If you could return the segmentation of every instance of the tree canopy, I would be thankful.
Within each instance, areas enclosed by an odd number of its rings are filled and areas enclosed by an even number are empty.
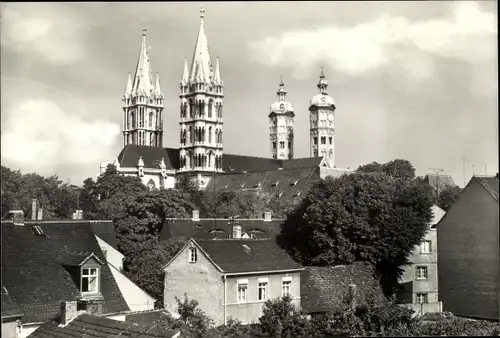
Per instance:
[[[458,198],[463,189],[457,186],[453,186],[449,185],[444,188],[444,189],[440,191],[437,205],[445,211],[448,211],[449,209],[454,203]]]
[[[299,205],[288,215],[277,241],[304,265],[332,265],[349,264],[355,261],[368,261],[376,264],[378,273],[383,277],[381,281],[386,295],[393,294],[404,265],[408,263],[408,258],[415,245],[420,243],[427,230],[427,224],[432,220],[432,189],[419,178],[414,178],[414,169],[408,161],[396,160],[382,165],[376,163],[361,167],[355,172],[335,179],[328,177],[315,183]]]

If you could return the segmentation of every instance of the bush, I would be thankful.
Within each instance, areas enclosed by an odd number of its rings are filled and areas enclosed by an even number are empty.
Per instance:
[[[422,322],[415,334],[417,336],[439,336],[443,335],[450,336],[494,336],[495,332],[498,334],[499,330],[499,324],[497,323],[481,320],[470,320],[459,318],[455,318],[450,320],[433,322]]]
[[[186,294],[183,303],[176,297],[178,312],[180,316],[175,322],[173,326],[174,329],[180,329],[183,337],[205,337],[206,333],[213,327],[213,320],[206,315],[202,310],[198,308],[198,301],[188,299]]]
[[[299,308],[292,304],[292,299],[288,296],[282,297],[284,298],[271,299],[265,302],[263,309],[263,314],[259,319],[261,334],[266,337],[302,337],[308,335],[310,328],[309,322],[306,317]]]

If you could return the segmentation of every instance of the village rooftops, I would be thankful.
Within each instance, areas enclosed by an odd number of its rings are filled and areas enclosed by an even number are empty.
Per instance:
[[[227,275],[250,274],[256,273],[257,274],[290,271],[299,271],[304,269],[296,262],[282,249],[272,240],[252,240],[230,239],[200,240],[191,239],[186,245],[186,247],[193,244],[199,248],[201,252],[205,255],[220,272]],[[166,267],[178,257],[176,256],[164,267]],[[182,248],[179,253],[185,251]]]
[[[2,287],[1,300],[2,307],[1,312],[1,319],[16,317],[21,317],[23,316],[23,312],[19,306],[16,301],[11,298],[7,290],[4,286],[2,281],[1,289]]]
[[[124,322],[87,314],[80,314],[66,325],[62,326],[56,321],[50,321],[41,326],[28,336],[30,338],[65,338],[69,337],[78,338],[102,338],[119,337],[142,338],[174,338],[179,336],[179,332],[156,325],[143,325],[132,322]]]

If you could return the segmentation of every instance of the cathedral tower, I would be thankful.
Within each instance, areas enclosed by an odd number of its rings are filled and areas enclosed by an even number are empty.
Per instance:
[[[223,136],[223,121],[222,117],[223,97],[223,82],[221,78],[218,57],[214,69],[213,68],[204,25],[204,12],[203,7],[200,12],[201,21],[192,61],[189,70],[187,58],[185,59],[182,79],[180,83],[180,148],[179,152],[180,160],[180,171],[198,173],[200,178],[204,172],[222,171]],[[199,182],[202,187],[204,182]]]
[[[286,99],[286,90],[285,90],[282,78],[277,93],[277,99],[270,107],[269,121],[270,127],[270,138],[272,155],[274,159],[293,159],[293,144],[294,108]]]
[[[162,147],[163,139],[162,117],[164,98],[160,85],[158,74],[156,77],[156,81],[153,85],[153,77],[147,48],[146,37],[146,29],[144,28],[142,34],[142,43],[139,57],[133,82],[129,73],[126,89],[122,99],[124,115],[123,120],[123,124],[124,146],[131,144],[136,145],[141,145],[158,147]]]
[[[327,89],[328,85],[323,72],[321,68],[321,74],[317,86],[320,93],[313,97],[310,103],[309,109],[310,113],[310,148],[311,156],[316,157],[320,156],[324,158],[328,166],[332,168],[335,166],[334,153],[335,110],[336,110],[334,100],[327,93]]]

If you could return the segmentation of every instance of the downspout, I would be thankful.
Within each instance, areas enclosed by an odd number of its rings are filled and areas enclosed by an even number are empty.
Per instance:
[[[226,275],[223,275],[224,287],[224,301],[223,305],[224,309],[223,308],[224,321],[224,325],[226,325],[226,303],[227,305],[226,296],[226,284],[227,278],[226,280]]]

